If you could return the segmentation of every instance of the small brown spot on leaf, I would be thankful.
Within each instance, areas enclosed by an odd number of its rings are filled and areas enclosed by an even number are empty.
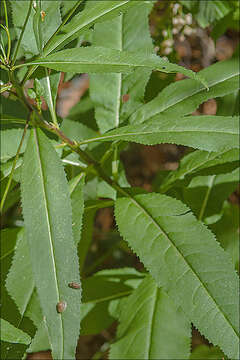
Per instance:
[[[130,96],[129,94],[124,94],[122,97],[122,102],[125,103],[129,100]]]

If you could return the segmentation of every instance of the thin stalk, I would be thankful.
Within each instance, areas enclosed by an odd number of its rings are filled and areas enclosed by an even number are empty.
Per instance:
[[[12,182],[13,178],[14,171],[16,166],[23,143],[27,130],[30,117],[30,113],[24,128],[21,140],[18,147],[16,155],[14,159],[11,171],[6,188],[3,195],[0,206],[0,213],[2,213],[3,208]]]
[[[8,28],[9,27],[8,22],[8,16],[7,11],[6,0],[4,0],[3,4],[4,4],[5,19],[6,27]]]
[[[7,56],[5,55],[7,60],[7,64],[9,62],[11,47],[11,39],[9,31],[7,27],[2,24],[0,24],[0,25],[5,31],[7,35],[8,41],[8,45]]]
[[[4,61],[3,61],[5,64],[5,59],[7,58],[3,44],[2,33],[1,35],[1,39],[0,48],[4,57]]]
[[[32,7],[33,0],[30,0],[30,2],[28,11],[22,30],[20,36],[18,40],[17,45],[14,51],[12,63],[14,65],[16,61],[17,56],[21,43],[26,27],[27,24],[29,19]]]

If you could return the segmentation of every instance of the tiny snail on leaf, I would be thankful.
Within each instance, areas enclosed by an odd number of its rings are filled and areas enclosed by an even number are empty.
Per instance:
[[[57,312],[60,313],[64,312],[66,310],[67,304],[65,301],[59,301],[57,304]]]
[[[74,282],[70,282],[68,285],[70,288],[75,289],[80,289],[80,287],[81,287],[79,283]]]

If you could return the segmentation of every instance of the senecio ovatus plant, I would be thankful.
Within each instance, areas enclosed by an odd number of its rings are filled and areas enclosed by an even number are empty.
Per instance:
[[[118,322],[115,339],[108,346],[108,359],[208,359],[215,355],[217,359],[239,359],[239,319],[237,237],[236,208],[226,200],[236,188],[238,177],[238,113],[234,105],[237,98],[239,67],[236,54],[229,60],[216,63],[196,73],[156,55],[149,31],[149,16],[155,1],[112,0],[104,1],[21,1],[3,0],[1,4],[1,105],[2,109],[1,128],[1,184],[2,189],[1,212],[3,216],[16,203],[23,216],[1,231],[1,244],[3,269],[1,319],[2,359],[21,359],[36,351],[51,350],[53,359],[74,359],[79,335],[91,333],[90,314],[97,322],[107,317]],[[99,208],[114,207],[116,229],[132,251],[138,256],[145,270],[141,272],[128,268],[102,270],[88,277],[84,276],[86,256],[90,246],[94,215]],[[175,171],[161,172],[151,193],[129,186],[119,154],[131,142],[148,145],[171,143],[190,148]],[[91,89],[74,109],[74,116],[62,119],[56,112],[56,100],[61,71],[67,80],[80,73],[89,73]],[[182,73],[187,79],[169,84],[152,100],[144,102],[144,93],[152,71],[166,73]],[[220,98],[217,116],[191,116],[200,104],[212,98]],[[191,353],[191,330],[192,324],[212,345]],[[210,7],[219,7],[217,14],[231,7],[230,2],[214,1]],[[47,105],[43,111],[43,99]]]

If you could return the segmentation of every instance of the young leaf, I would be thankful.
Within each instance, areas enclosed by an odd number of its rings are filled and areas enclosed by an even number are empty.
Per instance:
[[[140,70],[128,75],[122,74],[93,74],[90,78],[90,94],[95,106],[95,114],[99,129],[103,133],[111,129],[119,126],[143,101],[144,93],[146,84],[151,74],[151,70],[144,71]],[[154,3],[148,2],[137,1],[138,8],[135,7],[131,8],[123,14],[109,21],[95,25],[93,40],[93,44],[97,46],[102,46],[123,51],[140,51],[143,49],[149,53],[153,52],[153,46],[149,31],[148,16]],[[101,90],[104,86],[104,91]]]
[[[209,99],[224,96],[239,89],[239,84],[238,80],[239,76],[239,68],[237,58],[233,58],[226,61],[218,62],[200,71],[198,75],[206,79],[210,91],[206,91],[205,86],[190,79],[175,82],[166,87],[151,101],[141,106],[137,111],[133,113],[129,120],[130,124],[137,124],[141,123],[155,115],[162,113],[165,114],[171,114],[186,115],[195,111],[200,104]],[[221,115],[231,115],[229,114],[218,114]]]
[[[111,346],[110,355],[110,359],[188,359],[190,352],[191,323],[185,317],[181,309],[178,309],[168,296],[162,289],[157,287],[156,282],[149,276],[147,276],[125,302],[121,309],[119,318],[120,324],[117,331],[117,341]]]
[[[74,358],[79,333],[80,317],[80,291],[75,291],[67,286],[70,281],[79,281],[77,253],[73,240],[72,231],[71,206],[68,187],[60,159],[46,136],[40,130],[32,129],[24,157],[22,173],[22,203],[27,237],[29,244],[31,260],[33,268],[34,280],[36,285],[43,314],[48,329],[50,342],[54,359],[69,358]],[[57,313],[57,305],[62,302],[67,305],[64,312]],[[63,310],[58,307],[58,311]]]
[[[238,278],[234,270],[232,262],[216,241],[212,233],[190,213],[189,208],[177,200],[161,194],[151,194],[137,195],[130,198],[120,198],[116,201],[115,212],[116,220],[120,232],[140,258],[155,280],[183,310],[191,322],[215,345],[219,345],[226,355],[233,358],[238,358],[239,346],[238,311],[239,311],[237,295],[238,289]],[[126,223],[126,215],[128,220]]]
[[[167,73],[174,73],[179,72],[193,79],[202,82],[207,88],[206,81],[196,73],[181,66],[169,62],[161,58],[154,54],[149,54],[145,52],[135,52],[121,51],[103,47],[91,46],[89,47],[74,48],[60,51],[42,58],[24,64],[24,66],[37,65],[44,66],[56,70],[65,72],[88,73],[130,73],[135,69],[156,70]],[[21,67],[22,65],[17,66]]]
[[[220,152],[210,152],[199,150],[193,152],[185,156],[180,162],[179,166],[177,170],[172,172],[165,178],[160,187],[160,192],[165,192],[177,182],[185,180],[186,185],[186,180],[190,181],[193,176],[202,175],[211,175],[225,173],[229,172],[239,166],[239,151],[236,149],[229,150]]]
[[[97,141],[108,141],[121,140],[134,142],[148,145],[152,145],[164,143],[173,143],[209,151],[226,151],[226,150],[239,147],[238,131],[239,125],[238,117],[204,116],[206,115],[199,116],[177,117],[159,115],[141,124],[135,125],[124,126],[109,132],[101,137],[91,139],[80,142],[80,144],[85,144]]]
[[[1,336],[1,340],[12,343],[29,344],[31,341],[31,337],[27,334],[21,330],[16,328],[11,324],[7,321],[3,319],[0,319]]]

